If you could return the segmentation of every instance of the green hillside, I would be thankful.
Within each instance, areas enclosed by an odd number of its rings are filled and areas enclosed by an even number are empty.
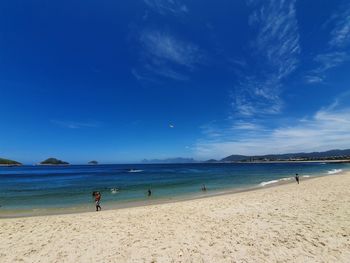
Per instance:
[[[46,159],[47,160],[41,162],[40,164],[43,165],[69,165],[69,163],[55,158],[50,158]]]
[[[16,161],[11,160],[2,158],[0,158],[0,165],[22,165],[22,164]]]

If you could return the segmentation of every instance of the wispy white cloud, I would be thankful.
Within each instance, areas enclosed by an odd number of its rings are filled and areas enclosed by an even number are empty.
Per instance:
[[[262,80],[258,78],[250,77],[246,77],[236,88],[232,93],[232,105],[236,111],[235,112],[242,116],[250,117],[259,115],[274,114],[279,113],[283,105],[283,102],[280,97],[281,89],[281,84],[278,78],[271,76],[269,78]]]
[[[204,135],[205,139],[204,141],[213,143],[214,142],[229,141],[233,139],[237,139],[238,137],[250,135],[252,136],[258,133],[265,132],[266,128],[256,120],[252,120],[248,121],[238,120],[240,121],[229,121],[224,124],[214,121],[208,123],[200,127],[203,135]]]
[[[200,54],[199,49],[196,45],[176,38],[172,35],[168,33],[159,31],[144,31],[141,36],[140,40],[144,47],[151,57],[155,57],[157,59],[153,62],[156,64],[160,64],[164,61],[166,61],[192,68],[200,59]]]
[[[333,52],[325,53],[317,55],[314,59],[314,60],[319,66],[315,69],[311,71],[310,71],[309,75],[306,76],[306,81],[309,83],[319,83],[324,81],[325,77],[326,76],[324,76],[327,71],[340,65],[346,61],[349,60],[350,56],[345,52],[339,52],[335,51]]]
[[[151,8],[155,11],[162,15],[173,14],[175,15],[180,14],[188,13],[188,7],[184,4],[177,0],[144,0],[145,4]]]
[[[263,126],[259,124],[255,123],[251,121],[250,122],[246,121],[238,121],[234,123],[232,127],[232,130],[236,130],[251,131],[261,131],[263,128]]]
[[[219,135],[214,138],[206,137],[198,142],[195,148],[197,158],[205,159],[210,158],[220,158],[232,154],[244,154],[248,155],[310,151],[319,151],[337,148],[350,148],[350,108],[346,102],[350,98],[350,94],[343,94],[329,106],[316,111],[312,117],[306,117],[289,126],[282,126],[272,129],[264,129],[261,125],[253,134],[245,133],[244,136],[231,129],[221,129]]]
[[[279,79],[289,75],[296,68],[298,61],[297,55],[300,53],[299,39],[298,26],[296,17],[295,0],[289,1],[284,1],[270,0],[268,1],[263,1],[264,4],[259,9],[255,11],[255,15],[257,18],[256,24],[258,28],[258,33],[256,41],[253,46],[257,48],[257,53],[262,54],[265,58],[269,65],[273,67],[275,73]]]
[[[319,63],[320,63],[320,65],[318,69],[315,70],[319,72],[324,72],[339,65],[348,59],[349,59],[349,55],[345,52],[332,52],[330,53],[326,53],[317,55],[314,60]]]
[[[327,51],[323,53],[317,55],[314,59],[318,66],[315,69],[311,70],[305,78],[306,82],[311,83],[319,83],[323,82],[326,78],[326,73],[333,68],[338,67],[350,58],[348,54],[347,49],[350,44],[350,4],[347,4],[342,6],[342,8],[338,12],[333,14],[326,24],[329,25],[334,25],[330,32],[330,39],[328,43]]]
[[[203,57],[203,53],[198,46],[190,42],[178,38],[168,32],[156,30],[146,30],[142,32],[139,40],[142,47],[141,58],[142,56],[142,68],[134,69],[133,74],[139,78],[153,78],[149,75],[156,75],[177,80],[187,80],[188,78],[185,72],[193,71],[197,65],[202,63]]]
[[[308,75],[304,77],[306,78],[305,79],[307,83],[312,83],[310,84],[317,83],[322,83],[324,81],[323,77],[315,75]]]
[[[342,48],[350,44],[350,4],[348,3],[342,7],[342,10],[338,13],[333,15],[333,20],[335,20],[335,25],[332,31],[331,32],[331,38],[328,44],[332,47]]]
[[[100,123],[98,122],[93,121],[83,122],[72,121],[62,120],[51,120],[50,122],[53,124],[63,128],[73,129],[88,128],[96,128],[100,126]]]
[[[283,103],[280,97],[282,85],[282,81],[292,73],[296,68],[298,64],[298,56],[300,51],[298,25],[296,17],[295,0],[287,1],[267,0],[269,1],[248,1],[249,6],[253,7],[253,11],[249,18],[249,23],[252,29],[257,32],[257,36],[251,46],[253,54],[256,58],[260,58],[261,63],[250,66],[257,69],[257,73],[244,78],[237,86],[233,94],[233,105],[236,112],[244,116],[248,116],[262,114],[271,114],[280,112]]]

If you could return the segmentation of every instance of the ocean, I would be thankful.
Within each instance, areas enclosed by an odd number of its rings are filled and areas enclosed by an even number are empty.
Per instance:
[[[209,164],[205,163],[191,164],[152,164],[118,165],[82,165],[60,166],[38,166],[0,167],[0,211],[17,211],[56,208],[90,207],[94,210],[94,205],[91,192],[99,190],[102,194],[102,205],[125,204],[136,202],[152,200],[164,200],[187,196],[207,195],[221,193],[227,191],[247,189],[257,187],[265,187],[282,182],[293,181],[295,173],[299,174],[302,183],[303,179],[310,177],[335,174],[350,169],[350,164],[340,163],[320,163],[257,163],[253,164],[235,163],[219,163]],[[204,194],[200,188],[205,184],[207,190]],[[152,192],[152,197],[146,196],[149,188]]]

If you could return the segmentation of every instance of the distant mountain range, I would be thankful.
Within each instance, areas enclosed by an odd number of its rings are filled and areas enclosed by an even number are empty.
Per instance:
[[[231,162],[248,162],[271,161],[292,161],[325,160],[340,160],[342,159],[350,161],[350,149],[338,150],[340,149],[331,150],[322,152],[313,152],[307,153],[303,152],[297,153],[275,154],[259,155],[231,155],[224,158],[220,160],[211,159],[203,162],[206,163]],[[176,157],[178,158],[156,159],[144,159],[141,163],[158,163],[162,164],[179,163],[177,164],[186,163],[202,163],[192,158],[188,158]],[[38,165],[69,165],[69,163],[55,158],[49,158]],[[0,158],[0,166],[17,166],[22,164],[16,161]],[[96,161],[90,161],[89,164],[94,165],[99,163]]]
[[[208,160],[203,162],[206,163],[231,162],[246,162],[269,161],[286,161],[290,160],[294,161],[299,160],[303,161],[310,160],[321,160],[344,159],[350,159],[350,149],[346,149],[344,150],[332,150],[321,152],[313,152],[307,153],[303,152],[297,153],[275,154],[259,155],[251,155],[253,156],[245,155],[231,155],[219,160],[213,159]],[[146,163],[202,163],[192,158],[185,158],[177,157],[179,158],[157,159],[145,159],[141,162]]]
[[[220,160],[222,162],[235,162],[246,161],[244,162],[251,161],[271,161],[294,160],[299,159],[303,160],[334,159],[346,158],[350,158],[350,149],[343,150],[332,150],[321,152],[313,152],[307,153],[303,152],[299,153],[274,154],[262,155],[249,156],[243,155],[231,155]],[[213,160],[208,160],[211,161]]]

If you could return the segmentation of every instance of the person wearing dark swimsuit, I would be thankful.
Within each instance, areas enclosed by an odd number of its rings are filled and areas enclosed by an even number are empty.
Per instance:
[[[92,194],[95,200],[96,211],[101,211],[100,201],[101,199],[101,193],[97,191],[96,192],[92,192],[94,193]]]

